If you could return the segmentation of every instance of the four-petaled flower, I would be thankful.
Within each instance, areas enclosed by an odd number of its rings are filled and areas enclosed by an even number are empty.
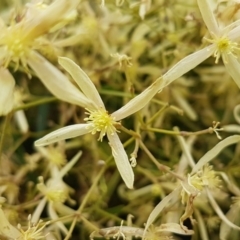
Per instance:
[[[61,140],[68,139],[83,135],[87,133],[91,133],[94,134],[99,133],[99,140],[102,140],[105,135],[107,135],[112,152],[114,158],[119,172],[128,188],[133,188],[134,176],[132,168],[127,155],[117,133],[117,126],[120,124],[119,121],[143,108],[157,92],[159,87],[160,81],[157,81],[136,97],[130,101],[125,106],[110,115],[105,108],[104,104],[95,86],[83,70],[71,60],[67,58],[59,58],[60,65],[73,77],[81,91],[75,87],[75,91],[70,95],[66,93],[65,89],[67,89],[70,83],[62,73],[51,65],[48,63],[49,70],[47,73],[45,65],[45,71],[38,71],[37,73],[40,78],[48,76],[48,80],[51,76],[55,81],[57,76],[63,86],[59,87],[60,82],[56,81],[52,82],[53,88],[58,89],[55,93],[56,96],[69,102],[72,103],[74,98],[75,102],[86,109],[88,117],[85,118],[86,123],[73,125],[64,127],[49,134],[34,143],[37,146],[43,146],[60,141]],[[38,70],[42,62],[39,62],[38,65],[35,64],[31,66]]]

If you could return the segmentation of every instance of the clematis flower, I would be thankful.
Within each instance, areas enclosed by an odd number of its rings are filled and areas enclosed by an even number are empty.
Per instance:
[[[0,116],[5,115],[13,109],[13,91],[15,83],[14,79],[8,71],[3,69],[8,67],[10,63],[15,64],[15,70],[17,70],[20,64],[30,76],[28,66],[29,62],[33,60],[35,51],[43,49],[47,44],[51,45],[43,36],[63,21],[68,17],[69,12],[74,10],[79,2],[78,0],[74,0],[70,1],[66,0],[58,0],[49,5],[43,4],[43,0],[37,0],[26,4],[26,8],[24,14],[20,17],[16,17],[17,20],[12,20],[9,25],[6,25],[0,17],[0,25],[1,29],[0,36],[0,82],[1,86],[0,95]]]
[[[35,142],[35,146],[43,146],[57,142],[65,139],[69,139],[89,133],[95,134],[99,133],[99,140],[102,141],[103,137],[106,135],[109,141],[113,156],[120,174],[128,188],[133,188],[134,176],[132,168],[127,155],[117,133],[117,126],[120,124],[119,121],[143,108],[157,92],[161,82],[159,81],[154,83],[143,92],[117,111],[111,114],[108,113],[100,96],[95,86],[83,70],[70,59],[61,57],[59,60],[60,65],[70,74],[77,84],[81,91],[72,84],[71,86],[68,80],[59,70],[49,63],[43,67],[45,71],[38,71],[42,65],[39,58],[39,62],[32,62],[31,67],[37,71],[38,77],[43,78],[47,78],[52,85],[49,88],[56,96],[71,103],[75,102],[76,104],[85,108],[88,116],[84,119],[86,123],[72,125],[70,126],[64,127],[49,134]],[[74,91],[68,92],[70,87]],[[57,77],[59,81],[55,81]],[[49,71],[45,72],[47,68]]]
[[[68,214],[73,214],[74,210],[64,204],[67,200],[71,204],[75,204],[75,200],[71,199],[69,194],[72,192],[72,188],[64,182],[63,178],[72,168],[76,163],[81,156],[82,152],[80,150],[63,168],[59,169],[56,165],[52,167],[50,177],[45,184],[42,176],[39,176],[39,182],[37,185],[38,190],[42,193],[44,197],[41,200],[37,206],[32,216],[32,222],[38,222],[43,211],[47,204],[47,209],[49,216],[53,221],[58,219],[58,213],[62,213],[64,212]],[[63,233],[67,235],[68,231],[65,225],[61,222],[56,221],[56,225]]]
[[[206,39],[210,44],[210,45],[194,53],[189,55],[180,61],[170,69],[167,73],[162,76],[163,80],[163,84],[160,88],[160,90],[164,87],[168,85],[175,80],[198,65],[212,55],[216,58],[215,63],[219,63],[218,62],[221,57],[222,59],[227,71],[231,76],[240,89],[240,64],[238,60],[238,55],[240,51],[240,48],[237,42],[240,36],[240,28],[239,21],[233,23],[225,27],[220,27],[214,15],[214,12],[208,0],[197,0],[200,11],[203,19],[211,35],[211,39]]]
[[[47,224],[43,224],[41,220],[37,222],[36,223],[32,222],[31,215],[28,216],[28,224],[27,228],[23,228],[19,223],[17,227],[16,227],[10,224],[10,223],[5,215],[5,214],[1,207],[0,208],[0,218],[1,222],[0,231],[1,239],[6,239],[25,240],[33,240],[44,239],[46,235],[47,234],[43,234],[43,232]]]

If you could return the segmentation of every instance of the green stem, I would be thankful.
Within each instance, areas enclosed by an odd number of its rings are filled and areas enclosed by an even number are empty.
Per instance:
[[[2,154],[3,144],[5,136],[8,123],[9,123],[12,116],[12,112],[11,112],[8,114],[7,115],[4,120],[2,131],[1,137],[0,140],[0,162],[1,160]]]
[[[148,156],[158,168],[159,170],[169,173],[175,177],[176,178],[182,181],[185,179],[181,176],[177,174],[172,171],[171,170],[170,168],[158,162],[157,160],[152,154],[141,140],[139,140],[141,148],[145,151],[145,152]]]
[[[171,135],[181,135],[181,132],[174,131],[170,130],[160,129],[154,128],[150,128],[146,127],[148,128],[143,128],[144,131],[150,131],[160,133]]]
[[[84,208],[87,203],[87,202],[93,191],[97,185],[98,182],[101,177],[105,171],[107,167],[107,165],[110,161],[112,158],[112,156],[108,158],[106,162],[106,165],[100,170],[89,190],[85,196],[82,202],[77,210],[77,213],[80,214],[81,214]]]
[[[57,100],[57,98],[55,97],[48,97],[38,100],[28,103],[27,103],[23,105],[21,105],[13,109],[15,110],[12,111],[16,112],[14,111],[29,109],[29,108],[37,106],[43,104],[49,103]]]

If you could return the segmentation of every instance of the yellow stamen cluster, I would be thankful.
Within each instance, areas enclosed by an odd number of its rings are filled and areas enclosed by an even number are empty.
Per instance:
[[[59,151],[59,149],[52,146],[49,146],[48,149],[48,159],[52,164],[57,166],[60,167],[66,164],[66,158],[63,152]]]
[[[38,184],[37,185],[38,190],[43,194],[44,194],[48,201],[65,203],[64,202],[69,198],[68,190],[66,186],[62,181],[61,179],[52,179],[52,180],[48,182],[47,186],[45,185],[42,177],[39,177],[39,179],[40,183]]]
[[[47,199],[54,202],[59,202],[63,203],[67,200],[68,196],[68,194],[65,190],[61,189],[50,189],[52,190],[48,190],[48,192],[46,194]]]
[[[209,188],[219,187],[221,181],[220,180],[216,172],[211,168],[213,167],[208,164],[204,166],[202,170],[200,170],[195,174],[191,176],[188,177],[189,184],[193,186],[200,191],[206,186],[211,187]]]
[[[236,51],[240,51],[240,48],[239,48],[237,43],[230,40],[228,37],[224,36],[220,37],[214,36],[214,39],[209,39],[205,38],[208,42],[213,43],[216,45],[216,49],[214,52],[214,57],[216,58],[215,62],[216,64],[218,63],[221,56],[222,56],[223,62],[227,64],[228,62],[228,55],[232,54],[234,56],[237,58]]]
[[[92,134],[96,134],[98,132],[100,133],[99,138],[98,140],[102,141],[103,137],[107,134],[113,134],[117,131],[115,127],[116,124],[118,124],[111,115],[109,115],[107,111],[105,109],[101,108],[100,108],[97,110],[92,111],[88,109],[85,109],[89,112],[85,113],[89,115],[90,116],[84,119],[88,123],[90,123],[92,128],[91,131]]]
[[[42,223],[41,219],[38,223],[35,224],[31,222],[31,215],[29,215],[28,220],[28,226],[27,230],[24,231],[19,223],[18,227],[19,231],[20,231],[21,235],[17,240],[32,240],[45,239],[46,235],[43,235],[42,232],[46,225],[47,224],[40,224]]]
[[[25,38],[25,34],[23,29],[22,26],[18,25],[13,25],[4,30],[3,31],[1,35],[0,44],[2,52],[3,53],[1,57],[4,62],[4,66],[7,67],[11,61],[15,62],[16,64],[16,69],[17,69],[20,63],[26,68],[27,64],[26,59],[30,49],[33,41]]]

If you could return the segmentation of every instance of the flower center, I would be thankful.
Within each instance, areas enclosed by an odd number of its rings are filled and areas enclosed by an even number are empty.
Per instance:
[[[16,65],[16,69],[18,68],[20,61],[24,68],[27,65],[26,60],[26,56],[32,43],[28,40],[24,39],[24,33],[20,25],[14,25],[16,26],[11,26],[6,29],[2,34],[0,42],[0,46],[2,46],[3,56],[4,66],[7,67],[11,61],[15,62],[17,66]]]
[[[64,203],[69,197],[68,192],[68,190],[65,185],[62,181],[61,179],[53,179],[49,180],[48,185],[48,186],[45,185],[42,177],[39,177],[40,184],[39,182],[37,185],[37,187],[40,192],[46,196],[46,197],[49,201],[58,202]]]
[[[85,113],[90,116],[84,119],[84,120],[91,124],[92,129],[91,132],[92,134],[96,134],[98,131],[100,134],[99,138],[98,140],[102,141],[103,137],[107,134],[113,134],[117,131],[115,127],[116,124],[118,124],[111,115],[109,115],[107,111],[104,109],[100,108],[100,109],[92,111],[88,109],[85,109],[89,112]]]
[[[46,235],[43,235],[43,230],[47,224],[42,224],[42,220],[36,223],[32,223],[31,220],[31,215],[29,215],[29,217],[28,228],[25,230],[22,228],[20,224],[18,224],[18,228],[21,234],[22,235],[18,238],[16,239],[21,240],[32,240],[45,239]]]
[[[214,171],[212,166],[207,164],[203,167],[203,169],[198,171],[197,173],[192,176],[189,176],[189,180],[192,186],[201,191],[201,189],[202,191],[204,186],[207,186],[211,188],[219,187],[219,186],[221,182],[219,177],[218,177],[216,172]]]
[[[237,51],[239,51],[240,49],[237,43],[230,40],[228,37],[224,36],[220,37],[214,36],[214,39],[209,39],[205,38],[208,42],[213,43],[216,45],[216,49],[214,53],[214,57],[216,58],[215,63],[218,63],[220,57],[222,56],[223,61],[224,63],[228,63],[228,55],[231,54],[235,57],[237,58],[236,50]]]
[[[46,194],[47,199],[54,202],[59,202],[63,203],[67,200],[68,196],[67,190],[66,192],[64,189],[50,189],[52,190],[48,190],[48,192]]]

